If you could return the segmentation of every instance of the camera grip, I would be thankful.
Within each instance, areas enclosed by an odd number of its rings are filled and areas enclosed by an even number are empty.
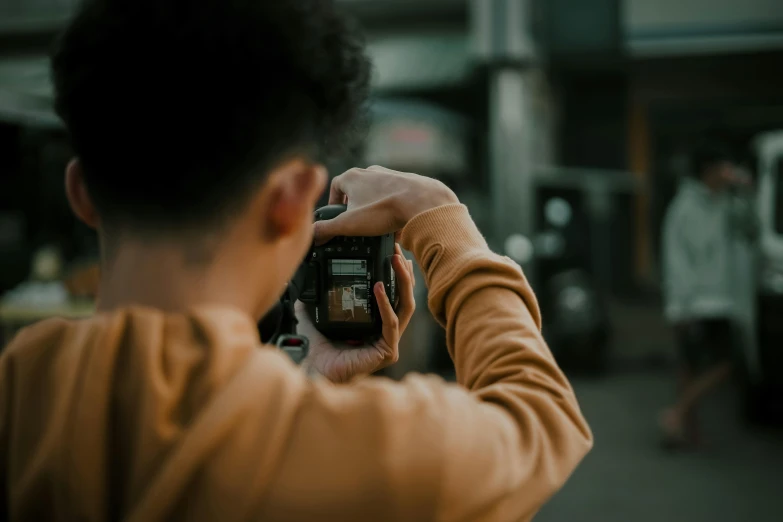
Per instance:
[[[388,256],[384,259],[383,272],[383,282],[387,297],[394,308],[396,309],[397,303],[397,289],[396,274],[392,262],[393,256]]]

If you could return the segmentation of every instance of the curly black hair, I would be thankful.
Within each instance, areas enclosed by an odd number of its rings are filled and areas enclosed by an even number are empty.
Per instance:
[[[235,214],[271,168],[293,154],[322,162],[355,144],[369,91],[370,67],[362,38],[351,22],[337,11],[332,0],[86,0],[57,42],[51,58],[56,110],[68,130],[74,151],[83,165],[86,185],[104,221],[143,231],[208,226]]]

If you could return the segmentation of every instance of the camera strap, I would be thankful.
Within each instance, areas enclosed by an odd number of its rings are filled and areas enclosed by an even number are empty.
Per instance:
[[[282,335],[277,338],[276,345],[279,348],[289,356],[295,364],[299,365],[307,356],[309,352],[309,341],[306,337],[299,335]]]
[[[295,299],[288,288],[280,300],[280,315],[276,331],[272,339],[273,343],[290,357],[295,364],[300,364],[307,356],[309,352],[309,341],[306,337],[297,334],[297,326],[298,322],[296,318],[294,305]]]

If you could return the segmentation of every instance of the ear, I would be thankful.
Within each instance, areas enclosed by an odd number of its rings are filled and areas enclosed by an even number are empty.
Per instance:
[[[328,179],[326,169],[321,165],[309,163],[301,159],[295,159],[286,162],[273,170],[268,177],[266,191],[268,196],[265,203],[268,221],[271,225],[270,232],[274,239],[291,235],[312,222],[314,207],[324,190]]]
[[[100,218],[90,196],[84,181],[83,170],[80,162],[77,158],[73,158],[66,167],[65,178],[65,184],[66,194],[71,208],[75,215],[90,228],[96,229],[100,223]]]

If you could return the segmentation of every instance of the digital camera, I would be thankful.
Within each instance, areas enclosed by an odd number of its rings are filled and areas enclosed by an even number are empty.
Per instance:
[[[305,303],[307,312],[316,329],[329,339],[360,343],[371,342],[380,338],[382,331],[382,322],[373,289],[377,282],[383,282],[387,297],[396,309],[397,296],[395,273],[391,263],[395,250],[394,234],[374,237],[336,237],[322,245],[312,247],[290,283],[280,303],[261,322],[259,326],[263,342],[274,342],[282,335],[295,334],[295,318],[290,310],[297,299]],[[332,219],[346,211],[346,205],[330,205],[316,210],[315,221]]]

